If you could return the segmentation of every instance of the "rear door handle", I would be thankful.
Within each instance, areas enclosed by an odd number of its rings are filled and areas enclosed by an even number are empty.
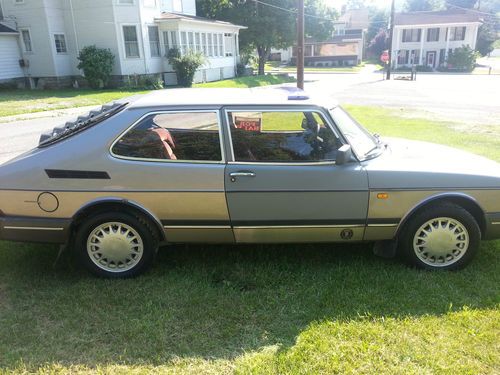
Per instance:
[[[256,175],[254,172],[250,171],[240,171],[236,172],[231,172],[229,175],[232,182],[235,182],[237,177],[255,177]]]

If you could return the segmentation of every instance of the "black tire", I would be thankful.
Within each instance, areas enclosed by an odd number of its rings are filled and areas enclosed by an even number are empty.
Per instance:
[[[155,258],[158,248],[158,237],[147,221],[141,217],[127,213],[112,211],[113,212],[100,213],[90,217],[81,223],[78,227],[75,236],[74,246],[77,257],[80,263],[89,271],[97,276],[109,278],[126,278],[138,276],[150,268]],[[109,266],[96,264],[102,259],[101,262],[106,263],[106,258],[103,256],[99,257],[98,253],[92,258],[87,249],[87,242],[92,233],[101,226],[109,223],[121,223],[127,228],[131,228],[130,235],[134,237],[134,243],[140,244],[142,241],[142,250],[139,256],[132,254],[130,261],[131,265],[127,265],[120,261],[114,270],[109,270],[114,261],[108,262]],[[124,270],[120,271],[120,263]],[[124,241],[123,237],[120,241]]]
[[[440,203],[423,209],[415,213],[408,221],[405,225],[399,237],[398,246],[398,253],[411,265],[419,268],[431,270],[456,270],[464,267],[471,262],[478,250],[481,237],[481,232],[477,222],[469,212],[460,206],[450,203]],[[434,257],[429,255],[425,246],[421,245],[423,241],[418,239],[415,247],[414,240],[417,233],[422,234],[421,227],[434,219],[440,218],[450,218],[467,230],[462,236],[459,226],[453,234],[460,240],[451,240],[445,239],[445,241],[464,241],[468,234],[468,245],[463,244],[464,248],[457,252],[448,256]],[[438,224],[434,221],[434,226],[431,231],[443,228],[446,224],[446,220]],[[448,230],[451,239],[454,222],[450,221],[451,225]],[[436,246],[440,245],[439,241]]]

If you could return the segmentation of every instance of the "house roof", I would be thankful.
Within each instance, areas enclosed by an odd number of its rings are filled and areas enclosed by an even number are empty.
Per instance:
[[[158,21],[173,20],[182,20],[213,24],[219,25],[230,26],[244,29],[248,28],[245,26],[237,25],[229,22],[211,19],[206,18],[202,17],[176,13],[162,12],[160,16],[154,19]]]
[[[1,23],[0,24],[0,33],[18,33],[18,31]]]
[[[458,23],[469,23],[480,22],[480,16],[476,13],[470,11],[458,9],[452,9],[454,10],[434,11],[423,11],[419,12],[397,13],[395,16],[395,25],[420,25],[435,24]]]

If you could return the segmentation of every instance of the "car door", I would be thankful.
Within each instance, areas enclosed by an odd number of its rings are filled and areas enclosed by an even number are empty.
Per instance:
[[[134,202],[154,213],[163,226],[168,242],[235,242],[230,224],[224,189],[224,174],[226,162],[222,139],[222,131],[219,110],[215,108],[183,109],[172,108],[162,111],[152,111],[145,114],[114,142],[110,150],[114,158],[113,173],[117,186],[126,186],[126,190],[120,192],[120,196]]]
[[[260,242],[264,243],[353,241],[363,239],[368,203],[368,184],[366,171],[355,161],[341,165],[335,163],[336,152],[343,142],[327,113],[316,107],[269,107],[225,107],[226,132],[229,136],[229,161],[225,171],[225,187],[229,213],[236,241],[242,243]]]

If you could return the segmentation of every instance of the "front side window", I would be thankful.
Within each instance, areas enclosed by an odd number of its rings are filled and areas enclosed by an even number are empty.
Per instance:
[[[151,57],[159,57],[160,55],[160,44],[158,27],[156,26],[148,26],[148,34],[150,47]]]
[[[137,123],[134,127],[125,133],[112,147],[112,153],[117,156],[132,158],[159,160],[200,161],[215,161],[220,162],[222,158],[218,118],[216,112],[169,112],[148,115]]]
[[[127,58],[140,57],[137,33],[137,29],[136,26],[123,26],[124,43],[125,49],[125,53]]]
[[[64,34],[55,34],[54,36],[56,52],[59,53],[67,53],[67,48]]]
[[[304,162],[335,161],[337,149],[342,146],[341,142],[319,113],[306,111],[268,112],[257,111],[239,112],[229,112],[228,116],[235,161],[248,162]]]
[[[22,39],[24,52],[29,53],[33,52],[31,38],[30,31],[27,29],[22,29],[21,32]]]

